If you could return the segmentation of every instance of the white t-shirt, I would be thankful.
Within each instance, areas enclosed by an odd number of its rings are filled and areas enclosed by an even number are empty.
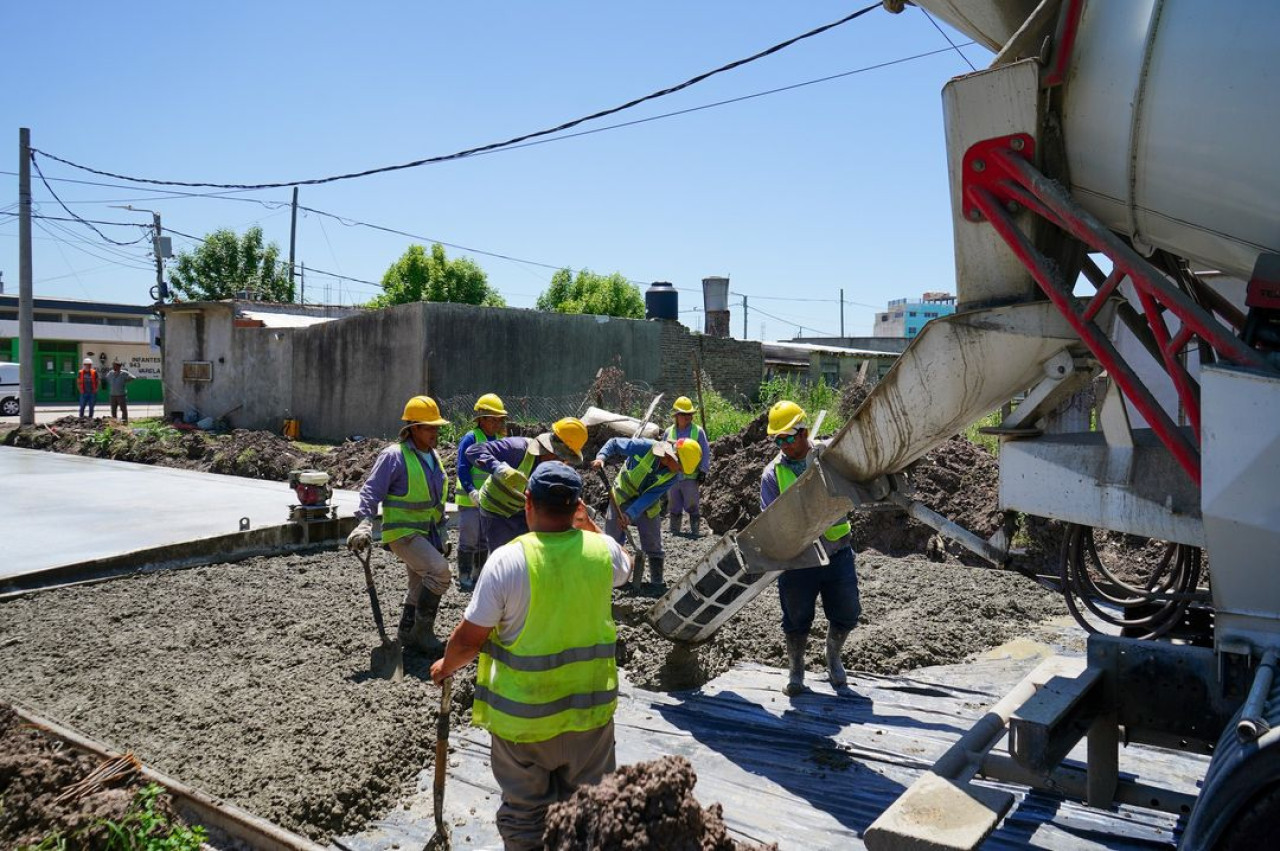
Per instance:
[[[482,627],[498,627],[498,638],[506,645],[513,643],[524,627],[531,597],[531,588],[523,549],[518,539],[501,547],[490,554],[464,614],[464,620]],[[630,579],[631,565],[621,546],[611,538],[601,535],[608,545],[613,567],[613,587],[619,587]],[[599,533],[583,532],[588,535]]]

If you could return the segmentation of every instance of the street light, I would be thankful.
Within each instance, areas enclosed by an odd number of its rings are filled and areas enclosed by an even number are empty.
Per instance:
[[[154,235],[153,240],[153,252],[156,264],[156,285],[151,292],[152,299],[160,303],[165,302],[169,296],[168,288],[163,276],[163,260],[172,256],[172,248],[171,239],[162,236],[161,217],[160,212],[147,209],[136,208],[131,205],[108,205],[114,208],[136,212],[151,213],[153,218]]]

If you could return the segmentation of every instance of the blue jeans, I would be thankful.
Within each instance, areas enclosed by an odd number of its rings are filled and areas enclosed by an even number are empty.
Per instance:
[[[491,553],[497,549],[529,531],[524,512],[520,511],[510,517],[502,517],[480,509],[480,539],[483,543],[486,550]]]
[[[96,393],[92,392],[85,392],[80,394],[79,403],[79,416],[83,418],[85,414],[86,405],[89,412],[88,416],[93,418],[96,401]]]
[[[861,608],[853,548],[847,546],[831,555],[829,566],[784,571],[778,578],[778,588],[782,611],[782,629],[785,634],[804,634],[809,632],[814,619],[817,598],[821,595],[824,613],[833,629],[850,630],[856,627]]]

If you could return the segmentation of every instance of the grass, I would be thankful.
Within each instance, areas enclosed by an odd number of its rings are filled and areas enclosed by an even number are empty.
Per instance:
[[[85,834],[105,828],[106,837],[97,837],[93,846],[107,851],[199,851],[208,836],[203,826],[188,827],[180,823],[175,824],[159,809],[158,800],[165,790],[157,784],[151,782],[136,794],[127,812],[118,822],[106,819],[99,820],[70,837],[58,830],[48,834],[36,845],[27,846],[23,851],[63,851],[70,847],[84,847]]]
[[[997,426],[1002,422],[1001,410],[996,410],[968,426],[962,434],[966,440],[975,445],[986,450],[998,459],[999,453],[1000,437],[980,433],[979,428]]]

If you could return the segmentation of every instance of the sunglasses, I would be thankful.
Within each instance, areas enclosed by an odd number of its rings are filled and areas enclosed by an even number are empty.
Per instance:
[[[790,435],[780,435],[774,438],[776,444],[780,446],[787,445],[794,443],[799,435],[795,434],[792,434]]]

